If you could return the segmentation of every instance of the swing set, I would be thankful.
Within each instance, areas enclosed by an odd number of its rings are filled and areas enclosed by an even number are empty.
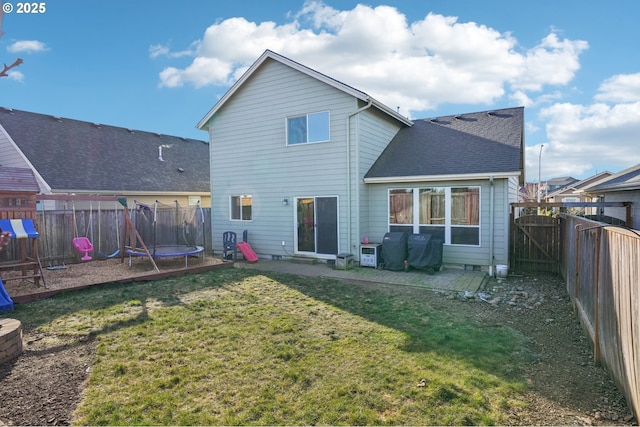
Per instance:
[[[89,217],[84,235],[85,236],[80,236],[78,232],[78,226],[76,216],[75,202],[72,200],[72,213],[74,228],[74,237],[72,240],[72,245],[82,255],[81,260],[86,261],[92,260],[92,257],[88,254],[94,252],[94,245],[92,244],[93,236],[93,203],[90,201]],[[102,230],[101,199],[98,202],[98,248],[97,252],[100,257],[109,259],[115,257],[120,253],[120,249],[118,248],[111,254],[106,254],[101,251],[100,247],[102,240]],[[119,229],[119,216],[117,213],[117,206],[118,202],[114,202],[115,221],[116,241],[120,242]],[[91,234],[91,239],[88,238],[89,234]]]
[[[72,219],[74,227],[74,236],[72,240],[72,245],[77,252],[81,255],[81,261],[88,261],[94,258],[89,254],[94,253],[95,248],[89,235],[93,235],[93,202],[98,202],[98,215],[99,219],[101,215],[101,202],[114,202],[117,208],[119,203],[122,207],[123,211],[124,223],[123,227],[124,233],[124,238],[120,241],[120,225],[117,211],[115,212],[116,216],[116,240],[122,245],[111,254],[105,254],[100,251],[100,243],[98,243],[98,255],[104,258],[113,258],[120,255],[123,263],[125,250],[130,250],[134,248],[143,255],[149,258],[156,271],[160,271],[155,262],[152,256],[130,218],[129,209],[128,210],[126,199],[115,196],[83,195],[78,196],[74,195],[66,195],[56,194],[54,195],[38,195],[37,198],[42,201],[46,200],[65,201],[65,207],[67,202],[71,202],[72,208]],[[89,216],[84,235],[80,235],[78,229],[75,202],[90,202]],[[98,221],[98,242],[101,242],[101,221]],[[43,214],[43,225],[46,229],[46,222]]]

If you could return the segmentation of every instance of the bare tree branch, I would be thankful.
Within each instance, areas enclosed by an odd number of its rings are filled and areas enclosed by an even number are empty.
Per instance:
[[[3,68],[0,72],[0,77],[3,77],[8,76],[7,71],[12,68],[16,67],[23,63],[23,61],[21,58],[17,58],[12,64],[8,66],[5,63]]]
[[[5,62],[3,70],[0,73],[0,77],[4,77],[8,76],[7,71],[11,69],[12,68],[16,67],[23,63],[23,61],[21,58],[17,58],[11,65],[7,66]],[[0,38],[4,34],[2,30],[2,26],[4,15],[4,6],[3,8],[4,2],[0,0]]]

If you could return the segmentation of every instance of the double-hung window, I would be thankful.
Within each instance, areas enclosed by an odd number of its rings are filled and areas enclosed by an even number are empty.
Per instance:
[[[233,221],[252,221],[252,195],[240,195],[238,196],[230,196],[230,219]]]
[[[329,125],[330,119],[330,113],[327,111],[322,112],[312,113],[298,116],[288,117],[286,122],[287,134],[287,145],[293,145],[311,143],[324,142],[329,141],[330,137]]]
[[[413,233],[435,234],[444,240],[445,244],[456,245],[469,245],[476,246],[480,245],[480,187],[429,187],[427,188],[413,188],[393,189],[389,190],[389,230]]]

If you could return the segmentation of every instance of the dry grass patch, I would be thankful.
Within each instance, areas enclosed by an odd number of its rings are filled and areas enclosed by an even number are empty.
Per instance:
[[[81,404],[77,407],[75,423],[86,425],[392,425],[503,424],[511,407],[522,405],[520,394],[524,387],[521,373],[526,354],[524,338],[513,330],[501,326],[485,327],[471,316],[452,315],[429,303],[424,288],[411,290],[284,275],[266,275],[246,270],[230,269],[156,282],[101,288],[66,294],[52,300],[29,304],[32,325],[62,335],[86,334],[98,340],[98,355]]]

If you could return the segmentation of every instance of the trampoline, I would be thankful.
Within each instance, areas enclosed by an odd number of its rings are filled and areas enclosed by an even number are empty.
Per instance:
[[[185,256],[185,269],[188,265],[188,257],[191,255],[196,255],[202,253],[204,258],[204,246],[188,245],[158,245],[148,249],[153,258],[168,258]],[[130,248],[125,250],[125,254],[129,256],[129,265],[131,265],[131,257],[146,257],[147,253],[141,248],[131,249]]]

